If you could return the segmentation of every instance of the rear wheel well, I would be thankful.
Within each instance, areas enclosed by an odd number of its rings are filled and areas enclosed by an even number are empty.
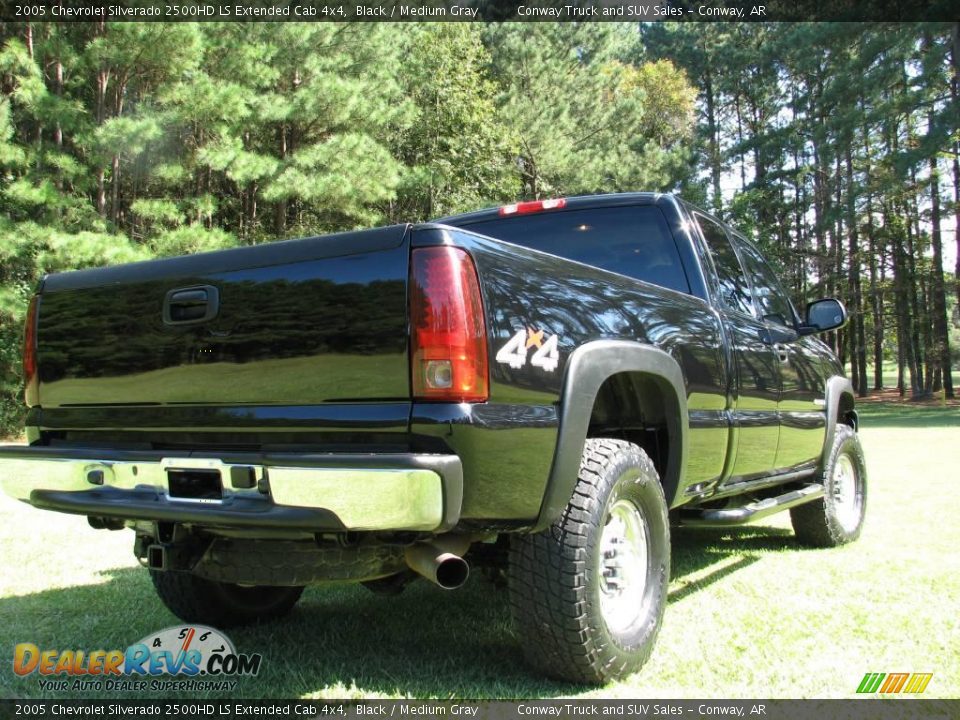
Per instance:
[[[856,431],[858,428],[858,418],[855,409],[855,401],[853,395],[849,393],[843,393],[839,399],[838,405],[837,422],[848,425]]]
[[[672,391],[666,388],[663,380],[654,375],[636,372],[626,372],[613,375],[605,380],[598,391],[592,409],[586,437],[622,439],[640,446],[652,460],[660,477],[669,504],[675,492],[678,478],[670,477],[668,471],[668,460],[671,443],[681,441],[671,437],[667,415],[670,404],[665,393]]]

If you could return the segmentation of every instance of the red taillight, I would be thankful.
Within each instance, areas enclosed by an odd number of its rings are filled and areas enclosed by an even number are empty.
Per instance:
[[[540,212],[545,210],[560,209],[566,206],[566,198],[558,198],[545,200],[527,201],[504,206],[499,209],[500,216],[513,215],[519,215]]]
[[[28,308],[24,331],[24,340],[22,361],[25,387],[25,399],[26,405],[31,407],[39,404],[39,383],[37,361],[37,327],[39,296],[34,295],[31,300]]]
[[[410,300],[412,335],[411,362],[413,396],[419,400],[450,402],[482,402],[488,400],[488,367],[485,322],[477,273],[469,255],[461,249],[449,247],[415,248],[412,253]]]

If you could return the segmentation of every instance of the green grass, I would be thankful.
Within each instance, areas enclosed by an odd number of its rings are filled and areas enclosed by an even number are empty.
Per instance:
[[[863,403],[857,406],[861,427],[872,428],[898,428],[913,429],[957,427],[960,422],[960,407],[953,405],[945,407],[922,405],[904,407],[902,403]]]
[[[785,515],[761,526],[732,530],[674,531],[673,578],[665,623],[651,661],[639,674],[601,689],[544,681],[525,669],[517,637],[512,633],[505,595],[477,576],[462,591],[448,593],[418,582],[397,598],[384,599],[358,587],[312,588],[287,621],[229,632],[239,650],[264,654],[261,676],[243,681],[234,697],[558,697],[851,697],[865,672],[934,672],[925,696],[947,698],[960,696],[960,580],[957,561],[960,533],[956,496],[960,450],[960,413],[955,409],[873,406],[863,409],[862,438],[868,459],[870,486],[867,523],[860,541],[837,550],[809,550],[797,546]],[[147,634],[176,622],[155,597],[146,573],[132,560],[130,532],[92,531],[82,518],[41,512],[3,497],[0,504],[0,697],[65,696],[39,690],[36,676],[18,680],[9,669],[14,643],[29,641],[46,648],[121,649]]]

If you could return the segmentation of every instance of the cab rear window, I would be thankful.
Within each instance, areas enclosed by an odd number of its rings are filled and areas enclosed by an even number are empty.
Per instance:
[[[471,231],[614,272],[682,292],[689,293],[690,289],[673,236],[660,209],[641,205],[543,213],[481,221],[467,226]]]

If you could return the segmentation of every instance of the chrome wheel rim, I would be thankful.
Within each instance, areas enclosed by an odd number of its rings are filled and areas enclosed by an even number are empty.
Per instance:
[[[832,491],[836,518],[845,531],[852,532],[857,528],[860,520],[860,495],[858,485],[858,474],[850,455],[842,454],[836,460],[833,471],[832,484]]]
[[[610,632],[621,632],[632,626],[641,618],[643,611],[643,598],[647,580],[648,562],[648,532],[645,520],[636,505],[628,499],[619,499],[611,507],[607,515],[600,541],[600,607],[603,618]]]

